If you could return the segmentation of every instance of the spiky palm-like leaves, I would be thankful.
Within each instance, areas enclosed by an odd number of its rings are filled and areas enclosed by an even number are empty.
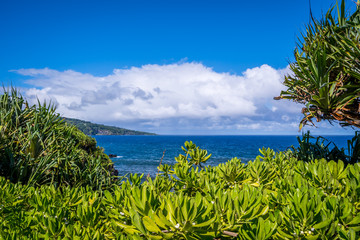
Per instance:
[[[104,154],[100,148],[96,147],[96,141],[90,137],[86,136],[76,128],[65,123],[55,111],[54,105],[44,103],[31,106],[27,102],[16,89],[6,90],[0,97],[0,175],[8,178],[13,182],[20,182],[32,185],[48,184],[77,186],[90,185],[95,188],[99,188],[110,186],[113,180],[111,174],[112,164],[108,157]]]
[[[314,118],[318,121],[324,120],[335,121],[339,121],[342,126],[353,126],[360,127],[360,57],[360,11],[358,8],[351,16],[347,16],[345,12],[345,1],[343,0],[340,7],[337,6],[338,15],[334,18],[332,7],[326,14],[321,21],[313,20],[312,24],[308,25],[305,34],[303,34],[294,53],[296,61],[289,66],[293,73],[285,77],[284,85],[289,89],[282,91],[280,96],[274,99],[289,99],[306,105],[302,111],[304,117],[300,123],[300,130],[305,124],[312,123]]]

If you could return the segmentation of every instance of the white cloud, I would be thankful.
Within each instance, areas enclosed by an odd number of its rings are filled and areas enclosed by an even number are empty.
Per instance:
[[[253,123],[249,124],[240,124],[236,125],[237,129],[253,129],[251,130],[258,129],[259,129],[263,126],[259,123]]]
[[[163,65],[147,65],[125,69],[115,69],[112,74],[102,77],[94,76],[90,74],[77,72],[72,70],[60,71],[46,68],[42,69],[25,69],[15,70],[19,74],[33,77],[27,82],[35,87],[25,91],[26,96],[30,98],[38,97],[41,101],[50,99],[57,104],[58,111],[64,116],[104,123],[111,123],[122,126],[129,126],[133,123],[150,128],[187,128],[191,126],[206,129],[254,129],[259,130],[266,121],[276,122],[297,121],[301,106],[285,101],[274,101],[273,97],[278,96],[284,87],[281,83],[283,75],[289,70],[285,69],[277,70],[267,65],[246,70],[242,75],[234,75],[227,73],[219,73],[201,63],[191,62],[180,62],[175,64]],[[287,115],[286,120],[282,116]]]

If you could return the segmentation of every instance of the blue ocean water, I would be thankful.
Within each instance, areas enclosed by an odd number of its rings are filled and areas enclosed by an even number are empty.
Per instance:
[[[146,175],[155,176],[157,172],[157,168],[164,152],[163,163],[171,164],[175,163],[174,157],[184,152],[181,149],[185,141],[193,141],[196,145],[212,154],[212,156],[207,163],[211,165],[216,165],[227,161],[234,157],[240,158],[244,162],[254,159],[259,155],[259,148],[265,147],[269,147],[277,151],[281,151],[286,150],[290,145],[298,146],[296,136],[171,136],[162,135],[158,136],[94,136],[99,146],[103,148],[106,154],[114,154],[118,157],[110,159],[114,162],[114,167],[118,170],[120,175],[124,175],[128,173],[143,173]],[[352,138],[352,136],[324,136],[328,139],[332,141],[339,147],[347,147],[347,140]]]

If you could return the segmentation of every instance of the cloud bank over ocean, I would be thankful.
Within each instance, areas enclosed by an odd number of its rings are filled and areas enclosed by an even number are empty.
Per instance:
[[[25,94],[28,99],[50,100],[57,105],[57,111],[63,116],[77,118],[89,121],[164,133],[183,133],[187,134],[207,132],[235,134],[244,134],[254,131],[268,133],[290,132],[296,133],[299,121],[301,117],[300,110],[302,106],[285,100],[279,101],[272,100],[274,96],[278,96],[284,88],[282,84],[283,76],[288,70],[284,69],[275,69],[267,65],[248,69],[240,75],[215,72],[213,69],[196,62],[180,62],[175,64],[162,65],[152,64],[124,69],[114,69],[113,73],[101,77],[69,70],[61,71],[46,68],[42,69],[24,69],[14,70],[19,74],[32,77],[26,82],[34,87],[25,90]]]

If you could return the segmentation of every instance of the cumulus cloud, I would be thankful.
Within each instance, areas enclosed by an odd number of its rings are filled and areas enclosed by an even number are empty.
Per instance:
[[[277,127],[283,123],[289,126],[298,120],[301,106],[285,101],[274,101],[273,97],[278,95],[285,88],[281,83],[286,69],[278,70],[266,65],[246,70],[240,75],[225,73],[220,73],[200,63],[192,62],[180,62],[175,64],[162,65],[152,64],[124,69],[116,69],[109,75],[100,77],[71,70],[61,71],[46,68],[42,69],[20,69],[15,71],[19,74],[33,77],[27,83],[33,85],[33,88],[27,89],[25,93],[28,98],[32,99],[36,97],[42,101],[51,99],[57,106],[58,111],[64,116],[88,120],[101,123],[110,123],[121,126],[131,126],[135,124],[146,129],[174,128],[183,129],[197,128],[202,129],[231,129],[238,131],[245,129],[257,129]]]

